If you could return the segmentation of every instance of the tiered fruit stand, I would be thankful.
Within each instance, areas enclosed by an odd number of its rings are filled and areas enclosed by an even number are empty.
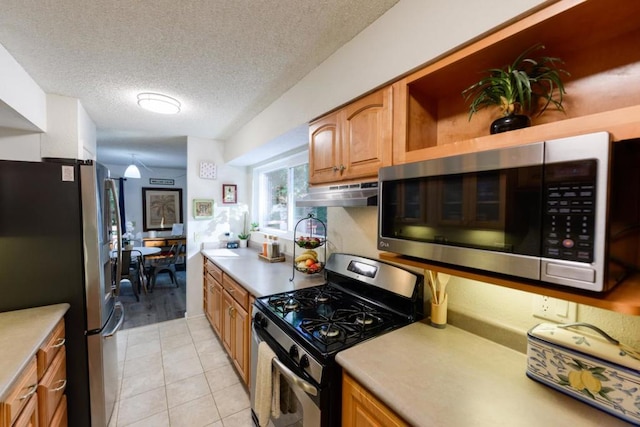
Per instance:
[[[294,229],[293,264],[293,271],[290,281],[294,280],[296,271],[305,274],[316,274],[322,272],[327,258],[326,249],[326,224],[311,213],[308,216],[298,221]],[[320,261],[316,249],[324,247],[324,257]]]

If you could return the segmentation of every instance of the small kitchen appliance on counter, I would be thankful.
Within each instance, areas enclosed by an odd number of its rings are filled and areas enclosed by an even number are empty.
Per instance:
[[[640,352],[622,344],[595,326],[582,323],[561,325],[542,323],[531,329],[528,333],[527,364],[527,376],[588,404],[634,424],[640,425]],[[598,335],[586,333],[582,330],[575,328],[582,326],[596,331]]]
[[[258,298],[254,304],[252,324],[251,373],[251,402],[254,421],[258,426],[256,403],[256,378],[260,343],[266,342],[275,355],[271,365],[277,368],[294,397],[294,404],[287,405],[293,412],[270,420],[276,427],[292,425],[317,426],[340,426],[341,408],[341,368],[334,359],[337,353],[364,341],[409,324],[423,318],[423,276],[378,260],[341,253],[333,253],[325,264],[326,284]]]

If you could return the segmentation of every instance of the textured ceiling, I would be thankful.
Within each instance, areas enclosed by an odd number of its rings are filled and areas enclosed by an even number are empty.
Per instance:
[[[77,0],[0,0],[0,42],[46,92],[78,98],[97,125],[98,133],[98,159],[104,163],[127,164],[133,153],[150,167],[186,167],[185,135],[225,140],[339,48],[394,5],[398,0],[120,0],[97,1]],[[157,115],[140,109],[136,104],[136,94],[142,91],[162,92],[182,101],[182,113],[173,116]]]

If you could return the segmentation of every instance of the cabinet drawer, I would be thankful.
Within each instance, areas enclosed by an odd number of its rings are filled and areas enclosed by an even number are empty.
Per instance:
[[[24,408],[20,414],[11,427],[30,427],[39,426],[38,419],[37,404],[38,406],[37,394],[30,397],[27,402]]]
[[[31,397],[37,390],[37,366],[36,359],[34,356],[16,380],[9,393],[6,399],[2,404],[2,414],[4,425],[11,425],[21,411],[29,402]]]
[[[223,277],[223,286],[226,291],[233,297],[244,310],[248,311],[248,292],[240,285],[232,279],[226,274]]]
[[[145,240],[143,241],[143,245],[146,247],[161,247],[166,246],[164,238],[163,240]]]
[[[48,426],[66,389],[66,352],[63,346],[54,359],[41,381],[38,387],[38,410],[39,424],[43,426]]]
[[[37,360],[37,371],[38,381],[42,378],[53,359],[57,354],[61,347],[63,347],[65,343],[65,328],[64,319],[61,319],[46,340],[39,349],[36,356]]]
[[[206,259],[205,266],[206,269],[208,274],[212,276],[218,283],[222,283],[223,281],[223,273],[221,269],[211,261],[208,259]]]
[[[66,395],[63,395],[53,416],[50,423],[49,427],[67,427],[68,423],[67,406],[67,402]]]

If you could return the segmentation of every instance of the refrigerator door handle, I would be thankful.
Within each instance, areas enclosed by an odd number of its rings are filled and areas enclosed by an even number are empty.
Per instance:
[[[122,326],[124,321],[125,312],[124,311],[124,307],[122,303],[118,301],[114,305],[114,313],[115,315],[115,310],[119,309],[122,313],[118,321],[118,322],[111,331],[103,333],[103,337],[106,339],[111,338],[119,331]]]
[[[115,218],[115,223],[117,231],[116,250],[117,253],[115,271],[116,278],[115,279],[115,296],[119,295],[121,275],[122,273],[122,227],[117,194],[116,184],[113,179],[105,179],[108,191],[106,193],[107,200],[105,200],[106,206],[109,206],[109,193],[113,196],[114,200]]]

